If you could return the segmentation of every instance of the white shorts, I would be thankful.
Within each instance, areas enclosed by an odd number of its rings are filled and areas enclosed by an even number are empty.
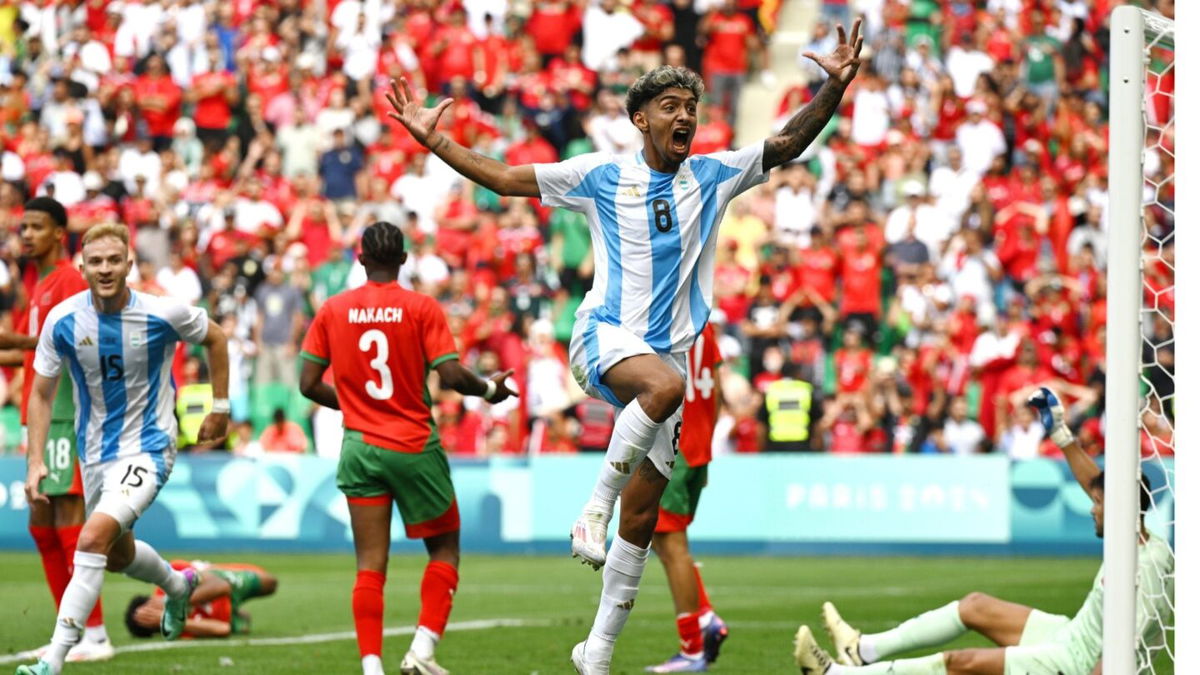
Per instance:
[[[601,380],[609,368],[628,358],[641,355],[656,355],[683,378],[687,378],[686,352],[659,354],[642,339],[623,327],[597,321],[590,313],[576,319],[569,349],[569,358],[572,375],[583,390],[590,396],[607,401],[619,409],[625,406]],[[665,478],[670,479],[676,455],[682,419],[682,405],[660,427],[653,446],[648,456],[656,468]]]
[[[1005,649],[1005,675],[1090,675],[1094,666],[1081,649],[1074,649],[1072,643],[1060,636],[1060,630],[1071,621],[1068,617],[1044,612],[1033,609],[1025,625],[1019,644]]]
[[[102,513],[111,517],[120,524],[122,533],[129,531],[137,520],[153,502],[170,473],[175,459],[175,451],[171,449],[157,456],[146,453],[116,459],[101,463],[81,466],[86,514]]]

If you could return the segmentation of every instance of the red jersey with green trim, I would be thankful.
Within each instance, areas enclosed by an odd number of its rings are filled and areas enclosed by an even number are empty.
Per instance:
[[[713,434],[716,420],[717,403],[716,388],[718,374],[717,369],[722,360],[717,343],[717,339],[711,324],[706,324],[687,354],[688,377],[684,402],[679,447],[689,467],[697,467],[711,463]]]
[[[321,306],[305,338],[302,357],[331,366],[345,427],[362,433],[366,443],[402,452],[417,453],[425,451],[437,438],[426,381],[429,370],[444,361],[459,357],[442,308],[432,298],[404,289],[395,283],[367,282],[365,286],[335,295]]]
[[[69,258],[61,258],[50,272],[40,279],[30,293],[27,309],[21,324],[17,325],[17,330],[31,336],[38,336],[51,310],[62,301],[88,288],[87,283]],[[52,408],[52,420],[74,420],[74,407],[69,376],[60,377],[58,392]],[[33,366],[35,350],[26,350],[24,356],[24,377],[20,416],[21,424],[27,424],[27,408],[34,378]]]

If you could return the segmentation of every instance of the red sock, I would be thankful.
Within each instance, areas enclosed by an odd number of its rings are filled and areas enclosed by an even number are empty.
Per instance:
[[[369,570],[359,570],[357,575],[352,597],[352,605],[356,632],[360,656],[381,655],[383,632],[383,614],[384,606],[383,589],[386,578],[385,574]]]
[[[453,565],[439,561],[431,561],[426,567],[421,586],[421,609],[418,619],[418,625],[426,628],[435,633],[440,637],[444,632],[452,606],[453,596],[458,584],[458,571]]]
[[[68,563],[69,558],[65,555],[54,527],[34,526],[30,525],[29,529],[41,557],[45,575],[57,609],[66,587],[70,580],[71,572]]]
[[[699,618],[702,612],[698,611],[693,613],[680,615],[676,618],[677,627],[680,637],[681,650],[684,654],[693,656],[702,653],[704,649],[704,643],[699,622]]]
[[[73,562],[79,536],[83,525],[75,525],[56,528],[57,534],[63,554],[68,562],[68,568],[73,574]],[[90,627],[100,626],[104,623],[101,599],[98,597],[94,606],[88,617],[85,626]]]
[[[707,595],[704,584],[702,580],[699,565],[694,565],[694,570],[696,579],[698,598],[698,608],[697,617],[713,610],[710,600]]]

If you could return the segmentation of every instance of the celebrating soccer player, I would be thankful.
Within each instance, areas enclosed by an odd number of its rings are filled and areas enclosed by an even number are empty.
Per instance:
[[[823,605],[823,618],[834,643],[837,663],[817,645],[808,626],[801,626],[796,636],[795,658],[803,673],[835,675],[1003,675],[1007,673],[1058,673],[1062,675],[1090,675],[1098,673],[1102,650],[1103,568],[1099,570],[1086,600],[1072,619],[978,593],[971,593],[962,599],[919,615],[884,633],[862,634],[845,622],[831,603]],[[1162,626],[1170,625],[1175,561],[1167,542],[1145,530],[1144,515],[1152,500],[1147,482],[1143,476],[1138,564],[1136,627],[1145,645],[1163,644]],[[1081,448],[1066,423],[1064,409],[1055,392],[1043,387],[1030,397],[1028,404],[1039,416],[1048,437],[1062,450],[1076,479],[1093,501],[1092,513],[1097,536],[1103,536],[1104,475],[1093,459]],[[954,650],[913,659],[891,660],[896,654],[946,644],[970,630],[980,633],[999,646],[992,648]],[[1152,650],[1139,651],[1139,672],[1149,665],[1142,662]]]
[[[703,86],[700,76],[683,67],[662,66],[642,76],[627,92],[626,111],[643,136],[643,150],[633,158],[596,153],[580,155],[560,163],[510,166],[466,149],[436,128],[451,99],[425,109],[402,79],[389,96],[393,118],[405,126],[416,140],[465,177],[502,195],[540,198],[545,205],[580,211],[587,216],[597,262],[593,286],[579,307],[569,351],[573,374],[587,393],[621,408],[596,487],[572,530],[572,553],[604,572],[600,606],[589,637],[574,648],[572,660],[580,673],[608,673],[614,643],[632,609],[649,550],[660,498],[671,475],[685,389],[684,356],[706,321],[711,307],[716,228],[730,199],[765,180],[768,170],[797,158],[828,122],[860,66],[860,21],[856,21],[848,41],[844,27],[838,26],[839,44],[827,55],[806,54],[830,74],[818,94],[775,135],[739,150],[689,157]],[[605,553],[607,529],[618,494],[622,497],[621,519],[611,552]]]
[[[49,649],[34,665],[19,666],[17,675],[54,675],[61,671],[68,650],[80,640],[81,627],[99,597],[105,568],[162,587],[168,596],[160,628],[167,639],[176,639],[182,632],[195,576],[192,571],[177,572],[149,545],[133,537],[132,527],[168,479],[175,459],[177,424],[174,414],[175,390],[170,374],[171,357],[179,340],[207,347],[214,394],[213,412],[205,419],[198,434],[199,444],[211,447],[224,441],[229,414],[226,337],[203,309],[130,290],[125,283],[132,263],[128,229],[122,225],[99,225],[87,231],[82,240],[83,273],[90,289],[63,300],[46,317],[33,362],[35,374],[28,406],[29,448],[44,448],[51,430],[52,406],[64,360],[74,383],[76,441],[80,456],[87,519],[79,536],[71,579],[64,592]],[[30,451],[25,489],[29,503],[48,502],[40,487],[50,473],[42,453]]]
[[[460,521],[447,459],[431,411],[425,380],[430,369],[436,370],[442,386],[495,403],[515,395],[505,384],[511,370],[483,380],[461,364],[444,314],[434,299],[405,289],[396,283],[406,255],[402,230],[387,222],[375,222],[363,232],[359,259],[368,274],[365,286],[333,296],[320,307],[302,347],[301,393],[317,403],[344,412],[345,433],[337,473],[337,485],[348,499],[358,570],[352,597],[354,620],[364,675],[381,675],[383,591],[387,568],[393,501],[398,506],[408,538],[423,539],[430,558],[421,585],[421,609],[411,648],[400,665],[403,674],[438,675],[446,672],[434,660],[434,649],[445,629],[458,579]],[[321,381],[327,368],[333,368],[335,387]]]
[[[708,465],[711,461],[713,434],[721,392],[718,370],[722,360],[712,325],[707,323],[687,354],[688,374],[679,445],[685,463],[677,463],[661,500],[652,546],[662,562],[674,602],[677,628],[680,638],[680,652],[663,663],[646,669],[650,672],[706,672],[708,664],[716,660],[721,645],[728,636],[728,627],[713,610],[702,581],[699,567],[694,563],[688,547],[687,528],[693,521],[702,490],[707,485]]]
[[[189,611],[182,636],[186,638],[218,638],[250,633],[251,618],[243,606],[248,600],[273,595],[278,585],[277,579],[261,567],[242,563],[209,563],[202,561],[173,560],[170,565],[177,570],[194,569],[199,580],[191,595]],[[132,598],[126,610],[126,626],[134,637],[150,637],[157,633],[165,605],[165,597],[159,588],[152,596],[139,595]]]
[[[57,609],[71,576],[72,562],[85,514],[75,435],[73,425],[75,409],[69,376],[60,381],[53,403],[49,434],[44,450],[44,462],[49,470],[39,488],[48,500],[30,502],[29,529],[42,559],[43,568]],[[87,289],[86,283],[67,255],[64,245],[68,216],[62,204],[49,197],[38,197],[26,203],[20,227],[20,235],[29,272],[36,274],[36,283],[28,293],[28,304],[17,323],[18,333],[0,332],[0,349],[18,348],[25,351],[21,423],[28,425],[28,403],[34,377],[33,361],[40,331],[50,310],[69,296]],[[83,637],[67,655],[67,661],[107,660],[115,654],[105,629],[101,604],[98,599],[87,619]],[[38,659],[50,649],[48,644],[28,654]]]

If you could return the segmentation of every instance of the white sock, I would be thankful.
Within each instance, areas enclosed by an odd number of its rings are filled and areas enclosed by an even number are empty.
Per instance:
[[[706,610],[699,618],[699,625],[702,630],[706,629],[710,626],[715,615],[712,610]]]
[[[436,645],[440,638],[436,633],[423,626],[418,626],[414,634],[410,649],[418,658],[427,659],[433,657]]]
[[[825,675],[947,675],[943,654],[939,653],[919,658],[884,662],[858,667],[840,665],[835,663],[826,671]]]
[[[588,661],[606,668],[611,658],[615,641],[622,630],[632,608],[638,591],[638,587],[648,558],[649,550],[638,547],[626,541],[618,533],[610,549],[603,572],[603,587],[598,611],[586,643],[586,657]]]
[[[84,630],[84,638],[89,641],[94,642],[103,642],[108,640],[108,637],[105,626],[106,625],[102,624],[98,626],[86,626]]]
[[[182,573],[172,568],[150,545],[138,539],[135,543],[135,554],[132,562],[121,572],[132,578],[157,585],[165,591],[169,597],[176,598],[189,592],[187,581]]]
[[[968,632],[958,612],[959,601],[954,601],[944,606],[924,613],[908,620],[891,630],[882,633],[861,635],[859,643],[859,652],[864,661],[870,663],[905,652],[944,644]]]
[[[661,424],[653,421],[646,415],[636,398],[617,414],[604,462],[586,510],[599,511],[611,516],[617,497],[631,478],[632,472],[650,451]]]
[[[373,654],[362,657],[362,663],[363,675],[384,675],[381,657]]]
[[[79,641],[86,618],[91,611],[100,595],[107,559],[106,555],[80,551],[76,551],[74,557],[74,570],[70,581],[62,596],[57,619],[51,642],[50,648],[43,659],[48,662],[55,673],[60,671],[68,651]]]

